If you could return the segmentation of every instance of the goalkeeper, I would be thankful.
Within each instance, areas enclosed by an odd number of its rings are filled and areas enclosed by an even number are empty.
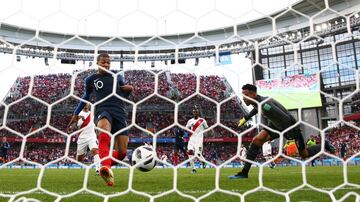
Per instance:
[[[282,131],[296,124],[296,120],[280,103],[273,99],[269,99],[266,97],[261,96],[257,94],[257,87],[251,84],[247,84],[242,87],[242,93],[244,96],[243,100],[247,106],[252,105],[254,108],[249,114],[239,120],[238,126],[245,124],[250,118],[258,113],[258,103],[265,102],[261,104],[261,112],[264,117],[268,122],[267,126],[273,130]],[[321,145],[314,145],[310,147],[306,148],[304,139],[299,126],[297,126],[284,133],[284,137],[289,140],[295,140],[295,143],[300,155],[303,159],[316,155],[321,149]],[[279,134],[273,132],[264,127],[253,139],[247,152],[247,160],[254,161],[258,154],[262,145],[266,142],[274,139],[279,138]],[[228,177],[231,179],[248,178],[248,174],[251,167],[251,163],[246,162],[241,172]],[[336,151],[335,147],[331,145],[328,141],[325,141],[325,149],[331,153],[334,154]]]

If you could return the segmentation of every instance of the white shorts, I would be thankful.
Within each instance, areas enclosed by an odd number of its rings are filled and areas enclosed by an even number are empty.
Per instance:
[[[240,153],[239,151],[240,155],[240,158],[245,159],[246,159],[246,152],[247,152],[245,148],[240,148]]]
[[[188,152],[190,150],[194,151],[194,154],[198,154],[202,155],[203,143],[203,137],[199,137],[199,136],[194,135],[190,137],[189,140],[187,147]]]
[[[271,144],[267,143],[264,143],[262,148],[263,152],[263,156],[267,156],[272,155],[272,149]]]
[[[97,149],[98,147],[98,143],[95,132],[93,135],[90,135],[86,138],[84,138],[80,137],[77,142],[77,155],[81,155],[86,154],[88,147],[91,150],[95,148]]]

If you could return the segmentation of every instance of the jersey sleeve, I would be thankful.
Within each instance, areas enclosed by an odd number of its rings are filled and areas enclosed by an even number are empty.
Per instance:
[[[118,75],[117,78],[118,87],[124,86],[125,85],[125,81],[123,76],[122,75]],[[127,96],[128,98],[131,94],[131,92],[127,92],[121,91],[121,95],[126,98]]]
[[[123,76],[119,74],[117,77],[117,82],[119,87],[126,85],[125,84],[125,82]]]
[[[190,123],[191,123],[189,119],[186,125],[186,128],[190,129]]]
[[[204,118],[204,124],[203,122],[204,129],[210,128],[209,127],[206,120]]]
[[[245,119],[248,120],[252,118],[252,117],[258,113],[258,110],[255,108],[253,108],[249,114],[245,116]]]
[[[83,121],[79,119],[76,124],[77,124],[78,129],[83,123]],[[77,115],[81,116],[85,116],[84,115],[83,111],[82,111]],[[84,117],[84,118],[85,118],[86,117]]]
[[[85,80],[85,92],[82,98],[83,100],[87,100],[87,102],[90,98],[90,96],[93,90],[93,87],[91,81],[91,77],[87,77]],[[82,101],[81,100],[74,112],[75,115],[78,115],[84,107],[86,103]]]

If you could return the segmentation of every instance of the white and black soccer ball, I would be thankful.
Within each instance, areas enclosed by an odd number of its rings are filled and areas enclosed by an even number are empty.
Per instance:
[[[141,171],[143,172],[147,172],[153,169],[156,165],[156,161],[153,154],[153,147],[152,147],[148,145],[144,145],[137,148],[133,151],[132,158],[132,165],[135,165],[136,163],[136,168]]]

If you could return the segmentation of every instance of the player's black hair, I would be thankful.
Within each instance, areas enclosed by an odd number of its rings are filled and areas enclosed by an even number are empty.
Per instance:
[[[194,105],[193,107],[193,111],[194,110],[200,111],[198,106],[196,105]]]
[[[97,62],[99,62],[102,57],[110,58],[109,54],[107,53],[102,53],[98,55],[97,58]]]
[[[254,85],[250,84],[246,84],[242,86],[242,90],[248,90],[253,92],[257,92],[257,87]]]
[[[196,105],[194,105],[192,111],[192,112],[197,111],[199,116],[201,117],[201,115],[200,108]]]

